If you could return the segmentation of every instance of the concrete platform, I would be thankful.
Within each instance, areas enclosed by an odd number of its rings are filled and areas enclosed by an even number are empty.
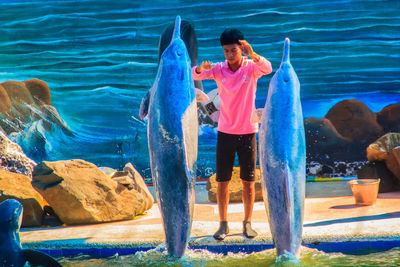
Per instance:
[[[376,204],[372,206],[356,206],[348,184],[344,182],[317,182],[307,183],[303,237],[303,243],[339,242],[366,241],[400,241],[400,192],[379,194]],[[142,248],[155,247],[164,242],[164,234],[159,210],[156,203],[148,213],[133,220],[92,225],[49,228],[22,228],[20,234],[23,247],[43,250],[52,249],[60,249],[64,250],[73,249],[108,248]],[[254,240],[246,239],[242,234],[243,204],[229,204],[228,215],[230,234],[224,241],[216,241],[211,237],[219,225],[218,209],[216,204],[209,204],[203,199],[206,194],[198,189],[198,200],[195,206],[191,235],[190,246],[246,245],[255,244],[272,244],[272,239],[263,202],[255,202],[252,225],[259,234]]]

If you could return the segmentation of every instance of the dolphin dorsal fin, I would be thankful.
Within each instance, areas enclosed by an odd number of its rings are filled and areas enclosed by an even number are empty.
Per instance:
[[[285,38],[284,45],[283,54],[282,63],[286,62],[290,62],[290,40],[289,38]]]
[[[176,17],[174,30],[173,34],[172,39],[171,41],[176,40],[174,39],[180,38],[180,34],[181,22],[181,18],[179,15]]]

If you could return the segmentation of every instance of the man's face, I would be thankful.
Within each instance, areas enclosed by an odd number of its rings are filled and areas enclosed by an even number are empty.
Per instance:
[[[223,50],[225,58],[227,59],[228,63],[232,64],[233,63],[240,63],[240,62],[242,58],[242,53],[241,46],[238,44],[230,44],[226,45],[223,45]]]

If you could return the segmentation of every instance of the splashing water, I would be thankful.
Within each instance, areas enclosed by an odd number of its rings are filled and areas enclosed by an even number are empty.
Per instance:
[[[26,155],[38,162],[45,159],[54,158],[55,154],[53,153],[62,153],[63,147],[67,147],[66,142],[74,135],[67,125],[59,116],[57,112],[52,107],[48,106],[40,108],[35,105],[25,104],[20,107],[20,109],[17,114],[14,125],[14,131],[9,136],[11,140],[19,144]]]
[[[59,258],[58,260],[65,266],[77,266],[81,267],[98,266],[165,266],[183,267],[190,266],[196,267],[205,266],[211,267],[222,266],[250,266],[254,267],[261,266],[287,267],[298,266],[355,266],[359,265],[364,266],[398,266],[400,263],[400,248],[396,248],[383,252],[377,252],[364,255],[347,255],[340,253],[325,253],[318,250],[305,247],[301,247],[301,256],[300,261],[286,260],[282,257],[277,259],[275,249],[266,250],[249,254],[243,253],[228,253],[227,255],[212,253],[206,250],[198,249],[195,250],[189,249],[181,259],[169,258],[165,248],[158,247],[144,252],[138,252],[133,255],[122,256],[116,255],[106,258],[99,259],[89,257],[84,255],[80,255],[70,258]]]

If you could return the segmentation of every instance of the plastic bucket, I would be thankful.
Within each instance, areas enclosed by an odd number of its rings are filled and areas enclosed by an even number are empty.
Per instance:
[[[352,180],[348,182],[351,186],[351,188],[353,195],[354,196],[356,205],[371,205],[375,204],[377,198],[379,187],[380,179],[358,179],[356,180]]]

